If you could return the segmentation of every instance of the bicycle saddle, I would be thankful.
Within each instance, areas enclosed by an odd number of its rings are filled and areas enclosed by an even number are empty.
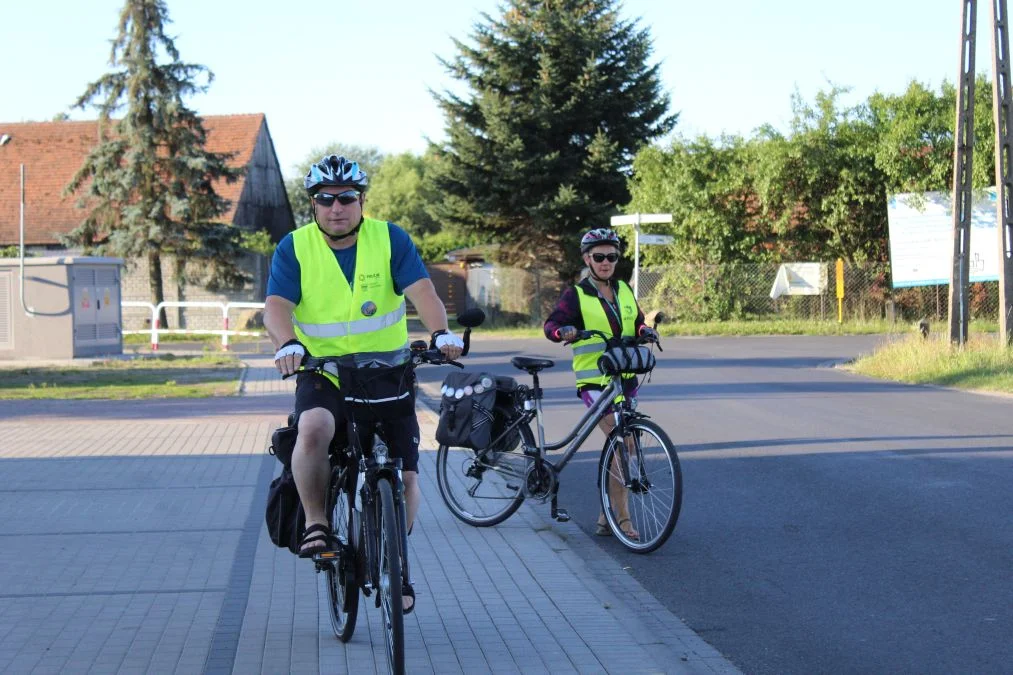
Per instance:
[[[511,359],[511,363],[514,367],[531,373],[535,373],[543,369],[554,367],[554,361],[547,359],[534,357],[516,356]]]

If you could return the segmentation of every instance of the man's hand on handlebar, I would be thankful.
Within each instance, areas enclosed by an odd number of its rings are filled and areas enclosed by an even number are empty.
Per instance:
[[[275,366],[284,378],[295,373],[299,367],[305,360],[307,352],[304,346],[298,339],[292,339],[283,344],[275,354]]]
[[[454,361],[462,355],[464,347],[464,343],[461,338],[448,331],[445,332],[439,332],[433,336],[433,344],[435,348],[439,349],[443,356],[448,361]]]

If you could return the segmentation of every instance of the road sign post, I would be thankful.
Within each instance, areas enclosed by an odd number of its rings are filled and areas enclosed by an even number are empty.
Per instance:
[[[639,274],[639,247],[642,240],[644,244],[668,244],[674,242],[674,237],[667,235],[640,234],[640,228],[641,224],[665,223],[672,223],[672,214],[645,214],[637,213],[627,215],[615,216],[610,219],[610,226],[615,227],[622,225],[632,225],[634,229],[634,267],[632,288],[636,299],[638,298]]]
[[[836,294],[838,302],[838,318],[839,324],[843,323],[843,309],[844,287],[844,264],[843,260],[839,258],[836,262],[835,276]]]

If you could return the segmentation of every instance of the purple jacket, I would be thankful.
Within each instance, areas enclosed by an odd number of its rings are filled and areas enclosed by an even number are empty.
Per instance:
[[[554,342],[562,341],[556,334],[557,329],[566,326],[572,326],[582,331],[585,327],[581,314],[577,288],[587,295],[598,298],[598,293],[589,279],[584,279],[575,286],[570,286],[565,289],[553,310],[545,322],[543,327],[546,337]],[[605,306],[605,301],[599,298],[606,316],[609,320],[613,336],[620,336],[622,328],[617,317]],[[643,311],[638,307],[638,312],[635,321],[635,329],[638,334],[645,323]],[[613,291],[617,292],[617,281],[611,280]]]

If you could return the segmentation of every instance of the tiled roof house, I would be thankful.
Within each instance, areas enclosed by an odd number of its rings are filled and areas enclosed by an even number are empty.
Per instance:
[[[25,164],[25,245],[60,247],[60,236],[69,232],[80,224],[86,213],[77,206],[78,196],[64,196],[63,191],[98,140],[98,121],[56,121],[52,122],[0,123],[0,138],[8,137],[0,147],[0,247],[19,243],[20,191],[20,164]],[[223,218],[241,228],[251,230],[267,229],[276,241],[293,228],[293,221],[277,159],[264,114],[206,116],[202,118],[208,134],[207,150],[234,153],[233,165],[247,167],[246,176],[231,184],[221,182],[215,186],[218,193],[233,203]]]
[[[86,211],[77,205],[84,188],[75,196],[64,196],[63,191],[98,140],[98,121],[56,121],[52,122],[0,123],[0,248],[19,244],[21,188],[20,165],[25,165],[25,244],[33,253],[48,255],[65,251],[59,237],[73,230],[83,221]],[[276,242],[294,228],[293,216],[265,116],[261,114],[202,116],[207,135],[207,150],[233,153],[232,165],[246,167],[245,176],[232,183],[220,181],[215,186],[219,195],[231,201],[231,208],[222,218],[246,231],[266,230]],[[150,300],[146,260],[132,260],[122,281],[122,297],[126,300]],[[252,286],[239,293],[227,294],[228,299],[262,301],[266,285],[267,261],[258,255],[252,255],[241,264],[253,278]],[[166,299],[183,298],[184,291],[168,277],[173,269],[168,260],[162,260]],[[185,292],[186,299],[223,299],[189,287]]]

